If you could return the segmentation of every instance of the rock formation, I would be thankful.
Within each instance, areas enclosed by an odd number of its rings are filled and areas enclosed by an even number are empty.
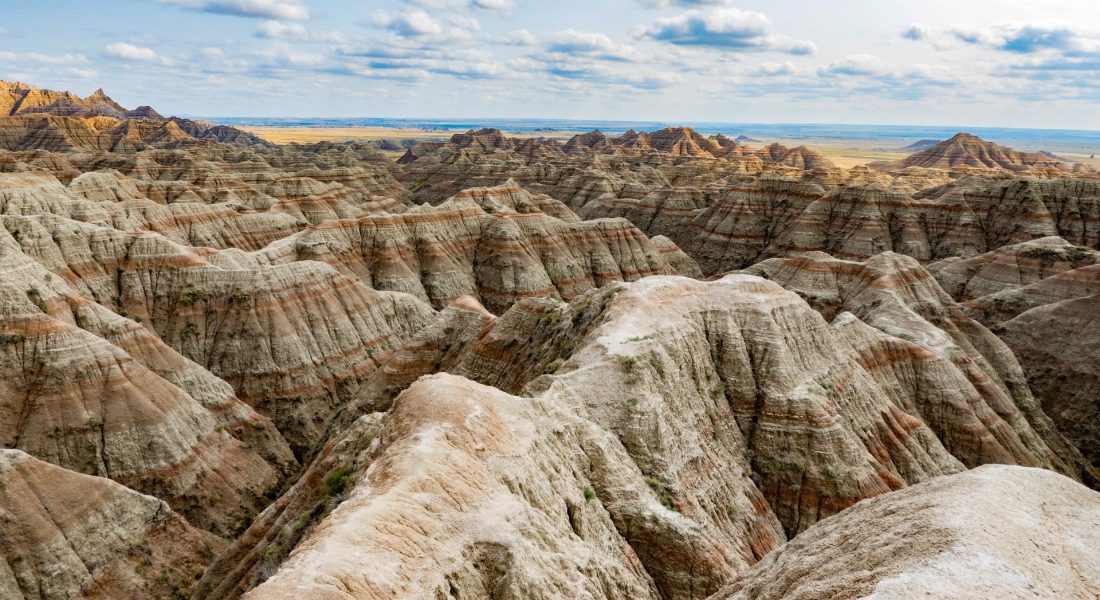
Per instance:
[[[0,558],[4,567],[0,572],[0,596],[7,598],[33,598],[43,600],[79,598],[100,599],[128,599],[186,597],[198,577],[225,543],[213,535],[194,528],[159,499],[137,493],[109,480],[75,473],[33,458],[17,450],[0,450]]]
[[[911,167],[948,169],[967,168],[1015,171],[1041,171],[1045,169],[1055,170],[1062,169],[1065,165],[1062,161],[1039,152],[1033,153],[1020,152],[982,139],[970,134],[960,133],[951,138],[920,151],[890,166],[899,169]]]
[[[1094,597],[1100,580],[1094,549],[1100,535],[1098,477],[1100,261],[1100,176],[1086,167],[1001,147],[963,134],[894,163],[842,169],[812,149],[707,135],[682,127],[612,136],[598,130],[565,140],[512,138],[493,128],[458,134],[445,141],[274,145],[229,126],[165,116],[147,105],[129,111],[99,91],[87,97],[0,82],[0,519],[0,596],[18,598],[650,598],[657,600],[883,595]],[[408,149],[395,164],[376,148]]]
[[[1088,599],[1100,592],[1100,561],[1092,550],[1100,540],[1100,494],[1045,471],[1005,466],[986,466],[969,472],[936,479],[901,491],[864,502],[816,526],[765,559],[736,583],[711,600],[851,598],[980,598],[999,597]]]
[[[270,509],[204,579],[205,598],[243,591],[240,581],[265,582],[248,597],[290,597],[305,590],[319,595],[337,581],[351,597],[413,594],[414,589],[458,597],[486,592],[508,597],[572,597],[593,586],[609,597],[692,597],[711,593],[787,539],[859,500],[992,461],[1049,466],[1078,477],[1075,451],[1044,439],[1052,430],[1029,398],[1010,395],[1021,374],[1006,373],[1004,347],[963,316],[947,316],[941,330],[929,321],[899,318],[938,286],[919,266],[899,259],[866,267],[880,270],[883,281],[859,284],[887,297],[905,290],[902,301],[866,312],[865,321],[846,311],[829,324],[797,295],[759,278],[734,275],[709,284],[674,278],[651,278],[605,292],[588,293],[567,306],[524,301],[496,320],[466,302],[447,309],[439,322],[377,370],[376,403],[353,410],[362,417],[348,422],[279,507]],[[393,568],[362,579],[343,553]],[[438,370],[464,374],[482,385],[451,374],[411,381]],[[531,324],[560,334],[528,337]],[[350,492],[323,482],[345,476]],[[398,550],[407,542],[418,545],[416,554]],[[514,398],[499,389],[520,391],[529,398]],[[852,301],[876,304],[875,294]],[[618,543],[595,550],[609,536]],[[884,283],[908,279],[904,288]]]

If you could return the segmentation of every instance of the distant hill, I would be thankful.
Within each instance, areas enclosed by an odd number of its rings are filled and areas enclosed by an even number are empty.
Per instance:
[[[135,150],[152,145],[163,147],[211,140],[239,145],[271,145],[265,141],[240,129],[174,117],[166,118],[150,106],[141,106],[129,111],[112,99],[101,89],[86,97],[63,91],[48,90],[17,82],[0,81],[0,148],[9,150],[38,149],[61,151],[76,149]]]
[[[959,133],[949,139],[935,144],[896,162],[883,164],[878,166],[894,169],[913,167],[951,169],[960,167],[982,169],[1000,169],[1018,172],[1040,169],[1062,169],[1066,166],[1061,160],[1038,152],[1032,153],[1022,152],[987,141],[968,133]]]
[[[942,140],[928,139],[920,140],[901,149],[902,151],[913,152],[920,152],[931,148],[942,142]]]

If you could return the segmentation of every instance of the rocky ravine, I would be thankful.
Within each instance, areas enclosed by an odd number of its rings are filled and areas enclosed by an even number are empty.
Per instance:
[[[916,589],[935,597],[981,596],[1093,598],[1097,591],[1097,461],[1095,344],[1098,178],[1091,170],[959,135],[899,163],[842,169],[809,148],[764,145],[677,128],[612,136],[596,131],[567,140],[517,140],[487,129],[412,146],[397,165],[361,143],[276,146],[232,128],[120,106],[100,91],[87,97],[3,83],[0,94],[0,285],[0,596],[16,598],[615,598],[902,597]]]

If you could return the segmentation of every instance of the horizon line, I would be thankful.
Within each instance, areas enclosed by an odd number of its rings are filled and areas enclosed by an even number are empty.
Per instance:
[[[357,120],[443,122],[451,121],[484,123],[489,125],[493,122],[535,121],[569,123],[658,125],[671,126],[751,126],[790,127],[809,126],[909,128],[954,130],[963,134],[969,129],[1016,131],[1041,131],[1086,133],[1100,135],[1100,129],[1075,129],[1056,127],[1018,127],[999,125],[938,125],[893,123],[801,122],[731,121],[705,121],[650,119],[604,119],[548,117],[388,117],[354,116],[335,117],[331,116],[208,116],[180,113],[179,117],[214,121],[219,120]]]

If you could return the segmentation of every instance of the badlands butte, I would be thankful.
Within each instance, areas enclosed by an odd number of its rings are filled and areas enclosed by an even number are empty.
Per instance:
[[[396,162],[364,142],[275,145],[238,129],[120,106],[101,91],[87,97],[4,82],[0,94],[0,597],[36,599],[532,599],[1100,598],[1100,193],[1100,174],[1088,167],[1000,146],[963,133],[895,162],[841,168],[810,148],[755,144],[678,128],[610,137],[596,130],[565,141],[511,138],[491,128],[413,145]]]

